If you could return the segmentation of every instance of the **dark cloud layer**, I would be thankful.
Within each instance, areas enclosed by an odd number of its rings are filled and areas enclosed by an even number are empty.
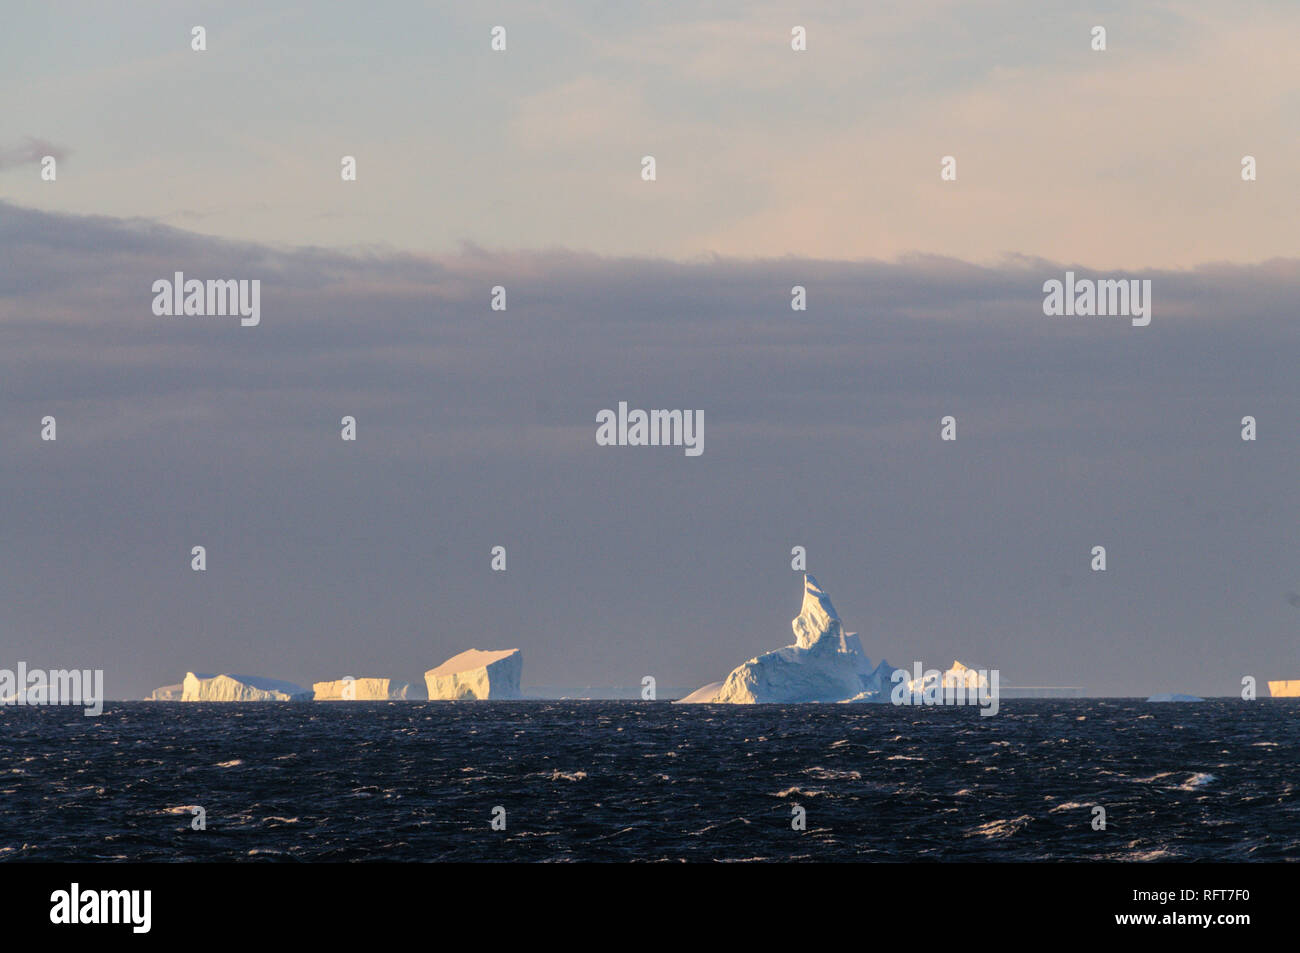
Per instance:
[[[992,269],[931,257],[885,262],[621,260],[557,251],[418,257],[385,250],[278,249],[206,238],[140,221],[58,216],[0,203],[0,525],[0,665],[104,667],[111,696],[135,697],[192,669],[244,671],[298,680],[378,673],[412,677],[464,647],[523,647],[526,687],[636,686],[649,673],[665,691],[693,689],[754,654],[787,643],[800,592],[788,551],[797,543],[872,657],[999,666],[1005,684],[1082,684],[1093,694],[1236,693],[1241,676],[1300,677],[1292,594],[1300,581],[1296,295],[1300,262],[1151,273],[1155,312],[1147,329],[1109,318],[1044,318],[1041,284],[1069,266],[1021,258]],[[703,409],[705,453],[595,446],[595,414],[622,399],[634,406]],[[237,318],[154,317],[151,283],[180,270],[190,277],[262,279],[262,326],[241,329]],[[807,285],[809,311],[790,311],[790,285]],[[509,571],[489,572],[489,549],[507,546]],[[939,441],[939,418],[957,416],[959,441]],[[190,572],[189,548],[207,546],[209,571]],[[1089,550],[1106,545],[1109,571],[1089,572]],[[358,417],[358,442],[338,439],[342,415]],[[489,310],[489,289],[507,286],[509,311]],[[1259,442],[1239,439],[1244,414],[1259,418]],[[39,419],[57,416],[58,442],[39,440]]]
[[[0,170],[30,164],[39,164],[46,155],[51,156],[61,163],[68,153],[66,149],[43,139],[28,136],[23,142],[7,146],[0,144]]]

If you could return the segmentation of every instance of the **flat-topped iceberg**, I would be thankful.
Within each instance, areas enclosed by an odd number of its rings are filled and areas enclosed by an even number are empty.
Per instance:
[[[522,653],[520,649],[486,650],[471,649],[452,657],[437,667],[426,672],[425,679],[429,700],[465,699],[520,699],[520,682],[522,671]]]
[[[805,575],[803,601],[800,613],[791,623],[796,638],[794,644],[755,657],[734,669],[715,691],[709,684],[679,701],[691,703],[728,703],[733,704],[823,702],[889,702],[893,667],[883,660],[874,668],[863,650],[857,634],[844,632],[838,615],[827,595],[812,575]]]
[[[1162,693],[1148,697],[1146,702],[1202,702],[1206,700],[1201,697],[1188,694],[1174,693]]]
[[[143,700],[150,701],[178,701],[182,699],[183,689],[183,683],[177,683],[172,685],[162,686],[154,690]]]
[[[182,683],[181,701],[188,702],[306,701],[312,700],[313,692],[291,682],[254,676],[230,674],[198,674],[188,671]]]
[[[374,700],[403,700],[416,697],[411,684],[382,677],[347,677],[339,680],[314,682],[313,687],[314,700],[320,701],[343,700],[367,701]]]

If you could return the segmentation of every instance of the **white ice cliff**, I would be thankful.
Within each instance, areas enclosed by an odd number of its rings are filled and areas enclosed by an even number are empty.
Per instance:
[[[715,681],[705,685],[688,695],[677,700],[680,703],[686,704],[691,703],[707,703],[712,702],[724,685],[724,681]]]
[[[429,699],[520,699],[520,680],[522,672],[522,652],[518,649],[488,651],[471,649],[457,655],[424,674]]]
[[[357,677],[330,681],[320,681],[313,684],[314,699],[318,701],[329,700],[352,700],[359,701],[382,700],[404,700],[418,697],[411,684],[381,677]]]
[[[889,701],[893,667],[883,660],[873,669],[856,633],[845,633],[835,609],[813,576],[806,574],[801,612],[791,623],[796,643],[749,660],[732,671],[717,690],[710,693],[711,686],[705,686],[680,701],[695,703],[733,703],[737,704],[862,701]]]
[[[177,701],[182,700],[183,686],[180,682],[176,684],[163,686],[156,689],[148,696],[143,700],[152,701]]]
[[[312,700],[313,692],[290,682],[254,676],[226,674],[198,674],[188,671],[182,683],[181,701],[190,702],[302,701]]]

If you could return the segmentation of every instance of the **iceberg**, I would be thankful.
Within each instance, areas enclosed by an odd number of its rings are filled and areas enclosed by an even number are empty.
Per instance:
[[[155,689],[152,693],[143,700],[147,701],[178,701],[182,699],[183,689],[182,683],[175,683],[177,684],[163,686]]]
[[[188,702],[306,701],[311,700],[313,695],[311,691],[290,682],[254,676],[227,674],[198,674],[188,671],[182,683],[181,701]]]
[[[698,703],[708,703],[713,700],[724,685],[724,681],[716,681],[707,684],[686,696],[679,699],[677,699],[677,703],[687,704]]]
[[[522,653],[520,649],[486,650],[471,649],[456,655],[424,674],[429,700],[467,699],[520,699],[520,681],[522,670]]]
[[[315,701],[342,700],[368,701],[373,700],[403,700],[415,697],[412,685],[406,682],[398,682],[384,677],[359,677],[328,681],[321,681],[313,683],[313,692]]]
[[[791,623],[796,640],[793,644],[753,658],[734,669],[718,687],[707,685],[679,701],[685,703],[745,704],[763,703],[836,702],[889,702],[893,666],[883,660],[873,668],[857,634],[843,631],[840,619],[829,598],[813,576],[805,574],[802,611]]]
[[[913,694],[922,694],[927,690],[960,688],[968,690],[989,689],[989,683],[987,677],[976,670],[969,668],[959,661],[955,659],[951,668],[944,672],[927,672],[920,678],[908,679],[908,691]]]
[[[1150,696],[1146,702],[1202,702],[1206,700],[1201,697],[1188,694],[1170,693],[1163,693]]]

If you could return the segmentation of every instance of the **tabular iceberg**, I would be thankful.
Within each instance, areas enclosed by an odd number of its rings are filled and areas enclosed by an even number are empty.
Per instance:
[[[279,680],[245,675],[221,674],[198,674],[188,671],[182,683],[181,701],[190,702],[304,701],[311,700],[314,693],[293,683]]]
[[[857,634],[843,632],[838,615],[827,595],[812,575],[805,575],[803,601],[800,614],[791,622],[796,643],[753,658],[732,671],[716,691],[705,686],[680,701],[694,703],[716,703],[889,702],[893,667],[883,660],[874,669],[863,651]]]
[[[404,700],[416,697],[411,684],[406,682],[398,682],[384,677],[359,677],[328,681],[320,681],[313,684],[314,699],[318,701],[339,700],[367,701],[372,700]]]
[[[471,649],[457,655],[425,673],[425,678],[429,700],[465,699],[520,699],[520,681],[522,670],[522,651],[517,649],[487,651]]]
[[[150,701],[177,701],[181,700],[183,692],[183,687],[181,683],[163,686],[157,688],[148,696],[143,700]]]

